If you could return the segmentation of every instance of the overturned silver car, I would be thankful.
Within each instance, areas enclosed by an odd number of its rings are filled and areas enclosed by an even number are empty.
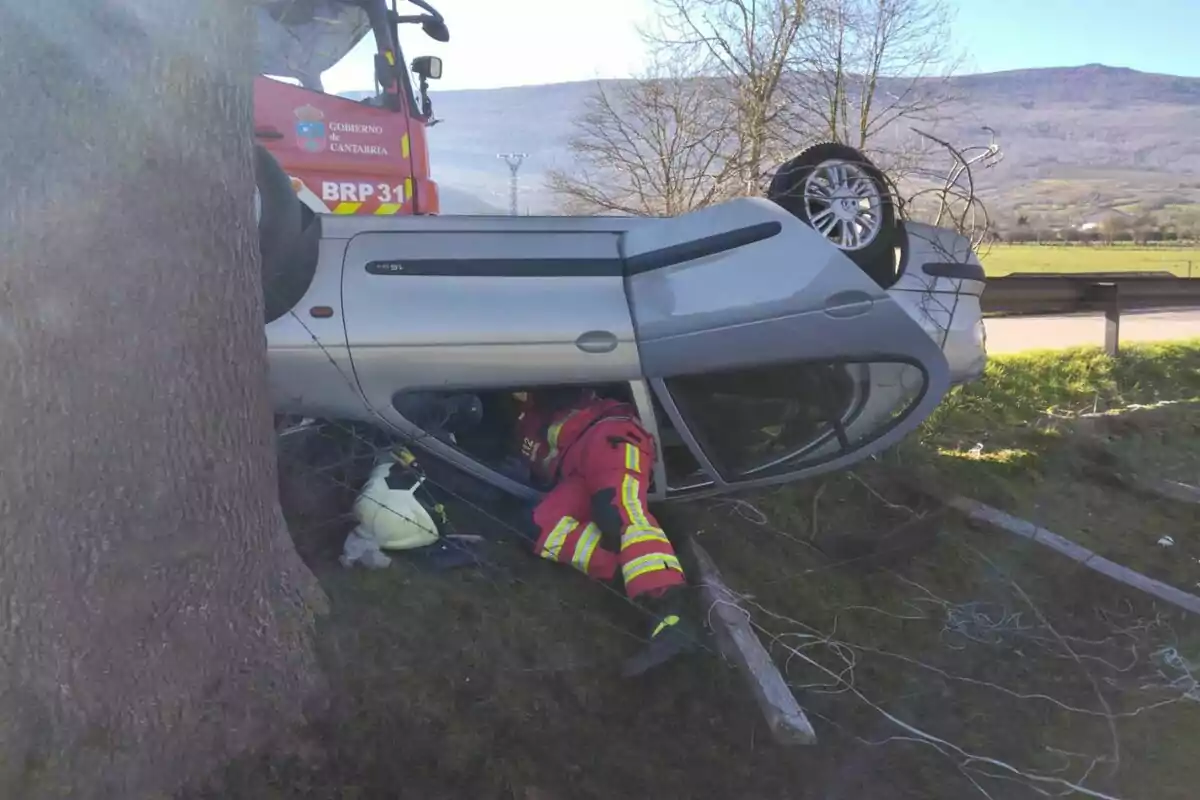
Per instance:
[[[590,217],[315,217],[306,233],[311,245],[285,277],[264,276],[266,292],[288,298],[268,306],[267,335],[273,398],[279,413],[374,425],[504,491],[533,499],[540,490],[506,473],[515,419],[513,393],[570,384],[633,400],[660,448],[651,499],[696,497],[797,480],[847,467],[898,442],[929,416],[952,385],[978,378],[986,361],[980,302],[985,273],[966,239],[950,231],[894,218],[885,183],[827,147],[784,165],[769,198],[742,198],[674,218]]]

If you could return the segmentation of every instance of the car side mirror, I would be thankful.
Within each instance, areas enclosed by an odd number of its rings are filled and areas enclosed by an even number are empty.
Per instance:
[[[421,78],[425,80],[437,80],[441,78],[442,74],[442,61],[439,57],[433,56],[421,56],[413,60],[412,65],[412,71]]]
[[[430,18],[422,23],[422,28],[425,34],[436,41],[444,43],[449,41],[450,36],[447,25],[443,20]]]

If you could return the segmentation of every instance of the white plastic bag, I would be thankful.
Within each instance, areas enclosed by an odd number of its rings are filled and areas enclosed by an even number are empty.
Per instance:
[[[343,552],[338,561],[345,567],[352,567],[357,564],[370,569],[381,569],[389,566],[392,559],[382,551],[374,537],[363,532],[360,528],[356,527],[347,537],[344,544]]]

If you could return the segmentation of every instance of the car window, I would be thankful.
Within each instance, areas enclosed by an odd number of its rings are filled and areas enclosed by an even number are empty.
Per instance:
[[[751,480],[805,468],[857,448],[882,435],[907,414],[923,394],[926,382],[923,370],[914,364],[898,362],[792,362],[737,370],[727,370],[669,378],[664,382],[688,428],[724,480],[732,482]]]

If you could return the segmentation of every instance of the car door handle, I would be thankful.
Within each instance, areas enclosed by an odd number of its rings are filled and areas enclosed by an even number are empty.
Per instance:
[[[868,294],[855,290],[835,293],[826,299],[824,311],[828,316],[836,318],[849,318],[866,314],[872,310],[875,302]]]
[[[608,331],[593,330],[583,333],[576,340],[575,344],[582,351],[588,353],[606,353],[615,350],[619,342],[616,335]]]
[[[255,138],[266,139],[281,139],[285,137],[279,130],[273,127],[261,127],[259,128],[255,128],[254,132]]]

